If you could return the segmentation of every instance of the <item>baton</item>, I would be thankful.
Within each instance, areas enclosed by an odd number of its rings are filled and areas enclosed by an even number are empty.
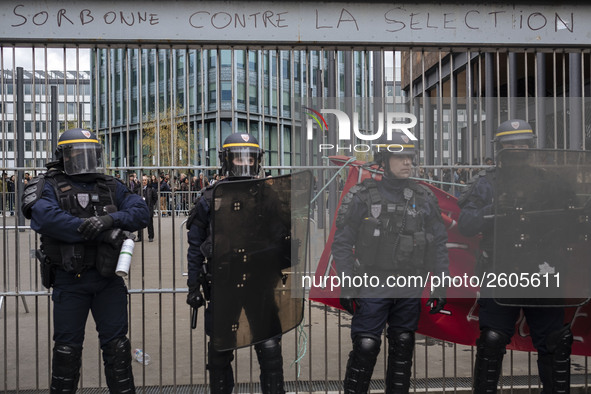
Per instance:
[[[191,308],[191,329],[195,329],[197,326],[197,321],[198,309],[194,308]]]

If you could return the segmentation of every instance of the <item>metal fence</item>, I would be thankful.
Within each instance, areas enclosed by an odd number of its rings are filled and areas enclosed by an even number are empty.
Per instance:
[[[25,173],[38,174],[52,154],[56,131],[83,124],[97,131],[104,142],[109,173],[126,178],[128,174],[178,176],[182,173],[211,175],[219,167],[215,151],[229,132],[250,132],[257,135],[267,151],[265,169],[275,175],[298,169],[313,170],[319,195],[312,209],[308,271],[314,272],[330,231],[341,189],[335,177],[338,170],[343,180],[348,172],[328,162],[326,155],[341,154],[369,160],[372,153],[352,147],[319,152],[317,144],[340,146],[336,136],[329,134],[307,139],[297,102],[330,98],[352,97],[360,99],[362,129],[372,132],[379,110],[412,113],[419,119],[415,131],[422,148],[418,164],[424,176],[457,196],[472,173],[486,167],[485,158],[495,158],[491,140],[496,124],[509,118],[522,117],[535,126],[538,147],[588,150],[591,126],[589,101],[591,58],[588,46],[509,48],[449,45],[376,47],[371,43],[355,43],[355,47],[302,45],[283,48],[260,46],[143,45],[118,41],[96,45],[65,45],[58,50],[58,70],[52,70],[56,44],[3,43],[0,47],[0,170],[16,177],[14,191],[1,187],[2,266],[0,296],[0,378],[3,392],[39,392],[49,388],[52,341],[51,293],[41,286],[34,251],[40,242],[21,215],[18,199],[24,185]],[[131,344],[151,356],[150,364],[133,363],[136,385],[144,392],[207,392],[206,344],[201,313],[197,330],[191,330],[186,297],[186,232],[183,221],[199,192],[165,192],[157,188],[161,202],[154,213],[156,241],[136,243],[128,284]],[[320,303],[308,302],[302,326],[283,337],[286,390],[298,392],[340,392],[350,345],[350,316]],[[418,335],[413,366],[411,391],[461,391],[470,389],[475,349]],[[501,383],[504,390],[539,389],[535,353],[511,351],[506,356]],[[81,387],[86,392],[106,392],[97,335],[89,318],[84,348]],[[238,392],[258,392],[258,364],[252,349],[237,350],[234,365]],[[588,391],[588,357],[574,356],[572,364],[572,385]],[[383,391],[386,356],[383,348],[373,376],[372,390]],[[24,67],[22,80],[17,79],[20,67]],[[90,85],[83,71],[90,71]],[[351,144],[363,144],[357,137]]]

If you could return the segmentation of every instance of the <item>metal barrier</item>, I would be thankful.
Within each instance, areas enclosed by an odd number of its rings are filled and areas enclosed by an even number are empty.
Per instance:
[[[494,126],[507,118],[522,117],[535,126],[538,146],[561,149],[588,149],[590,137],[589,69],[591,54],[586,43],[557,44],[542,33],[583,37],[569,21],[588,12],[588,5],[566,12],[566,7],[500,11],[482,4],[460,14],[461,6],[436,4],[416,4],[420,12],[405,14],[404,22],[389,15],[388,34],[369,29],[375,40],[360,41],[351,35],[355,28],[343,32],[345,43],[338,36],[338,24],[358,25],[336,1],[314,7],[339,7],[334,24],[317,9],[309,18],[316,21],[316,34],[331,31],[336,35],[317,41],[264,42],[269,30],[254,43],[243,41],[249,34],[221,43],[219,25],[210,41],[196,41],[197,21],[181,43],[167,36],[155,38],[132,35],[129,14],[107,10],[99,14],[100,3],[69,1],[42,27],[47,11],[40,5],[3,5],[4,14],[16,18],[1,27],[35,33],[57,19],[64,24],[41,40],[0,38],[0,170],[16,177],[16,186],[22,186],[25,172],[35,175],[42,172],[54,149],[52,133],[75,126],[93,128],[104,142],[107,171],[125,180],[130,173],[179,176],[209,175],[220,167],[217,151],[223,138],[233,132],[255,133],[266,151],[264,169],[274,175],[304,168],[314,171],[316,182],[308,260],[310,273],[315,272],[333,221],[341,190],[336,175],[346,180],[346,171],[332,165],[324,156],[345,155],[371,161],[363,139],[354,137],[347,146],[334,134],[315,128],[309,139],[301,106],[350,96],[353,100],[336,104],[357,109],[362,133],[373,134],[380,113],[391,112],[414,114],[420,150],[416,165],[425,170],[426,177],[457,197],[471,175],[486,166],[485,158],[495,156],[491,142]],[[199,191],[166,191],[156,188],[160,196],[154,212],[155,243],[137,242],[128,279],[130,338],[133,348],[141,348],[152,357],[151,365],[133,364],[138,392],[205,392],[207,383],[206,342],[201,311],[197,330],[190,330],[190,312],[186,302],[186,219]],[[33,252],[40,241],[19,218],[20,208],[10,189],[1,187],[2,260],[0,298],[0,392],[41,392],[49,387],[52,340],[52,294],[41,286]],[[287,390],[298,392],[339,392],[350,348],[350,316],[320,303],[308,302],[302,327],[283,336],[284,365]],[[470,388],[475,349],[418,335],[413,366],[412,391],[464,391]],[[504,390],[535,390],[539,387],[535,354],[513,351],[506,356],[501,384]],[[97,337],[92,322],[87,326],[80,386],[86,391],[106,392]],[[257,359],[251,348],[236,351],[235,366],[236,392],[259,392]],[[504,25],[521,39],[509,48],[487,40],[476,44],[470,36],[487,30],[473,21],[486,15],[494,17],[496,33]],[[589,389],[588,357],[575,356],[572,363],[572,388]],[[48,39],[74,26],[72,10],[85,7],[80,22],[94,29],[77,31],[69,37]],[[383,391],[386,358],[383,346],[370,388]],[[470,30],[440,43],[439,36],[455,31],[458,23],[442,6],[450,6]],[[149,22],[141,15],[134,28],[159,25],[154,13]],[[282,15],[266,16],[265,29],[283,23]],[[225,12],[210,12],[209,24],[219,23]],[[124,33],[112,39],[114,27],[130,28],[130,38]],[[109,22],[114,15],[118,21],[97,32],[96,24]],[[239,33],[242,20],[237,13],[231,26]],[[412,31],[407,41],[396,42],[396,35]],[[535,35],[527,45],[522,37],[524,31]],[[180,7],[198,7],[193,2],[176,2]],[[75,41],[78,34],[89,34],[85,41]],[[432,40],[414,41],[430,32]],[[336,129],[335,119],[328,119],[331,132]],[[16,98],[19,85],[23,90],[23,100]],[[95,41],[104,32],[108,39]],[[587,25],[577,20],[577,29]],[[58,63],[50,63],[57,52]]]

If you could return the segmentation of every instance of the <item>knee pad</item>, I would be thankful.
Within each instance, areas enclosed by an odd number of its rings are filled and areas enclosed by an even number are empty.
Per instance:
[[[109,342],[102,347],[106,381],[111,393],[134,393],[135,389],[131,363],[131,346],[127,337],[120,337]]]
[[[373,369],[378,355],[380,351],[381,341],[380,339],[372,336],[357,335],[353,342],[353,349],[350,356],[355,360],[355,364],[364,369]]]
[[[233,361],[234,357],[233,351],[221,351],[215,350],[210,341],[208,347],[208,361],[207,368],[209,372],[210,380],[210,390],[211,394],[231,394],[233,390],[234,384],[233,371],[231,363]]]
[[[75,392],[77,387],[80,374],[82,347],[81,345],[72,345],[55,343],[53,350],[52,372],[51,391],[54,392]]]
[[[553,332],[546,338],[546,342],[547,348],[549,353],[553,354],[555,359],[565,359],[570,357],[573,340],[573,335],[568,324],[561,329]]]
[[[477,350],[481,355],[485,357],[496,356],[500,354],[503,355],[506,353],[506,345],[510,342],[510,338],[505,334],[501,332],[486,328],[481,331],[480,337],[476,340]]]
[[[282,369],[283,364],[282,355],[281,344],[279,338],[272,338],[263,342],[262,342],[255,345],[255,349],[261,370]]]
[[[124,364],[129,366],[131,362],[131,346],[129,341],[127,337],[121,337],[113,340],[109,342],[102,347],[103,353],[103,359],[105,366],[109,365],[113,365],[117,367]]]
[[[81,363],[82,346],[78,345],[59,344],[55,343],[53,350],[53,373],[57,376],[69,376],[74,373],[78,373]]]
[[[412,362],[415,340],[415,335],[413,331],[392,332],[388,336],[389,347],[388,348],[388,361],[386,377],[386,393],[408,393],[410,384]]]
[[[283,386],[284,385],[283,368],[283,362],[281,350],[280,338],[272,338],[261,343],[255,345],[255,349],[261,370],[260,378],[261,386],[261,392],[264,394],[281,394],[285,393]]]
[[[482,330],[480,336],[476,342],[477,348],[476,358],[474,368],[473,393],[496,393],[498,382],[501,372],[503,359],[506,352],[506,345],[509,343],[510,339],[506,334],[487,328]]]
[[[415,342],[415,333],[412,331],[403,331],[388,335],[389,349],[389,354],[395,355],[397,359],[404,360],[411,360],[413,354]]]
[[[215,349],[210,342],[208,345],[208,369],[220,369],[228,367],[231,367],[231,363],[234,358],[234,352],[230,350],[228,351],[219,351]]]

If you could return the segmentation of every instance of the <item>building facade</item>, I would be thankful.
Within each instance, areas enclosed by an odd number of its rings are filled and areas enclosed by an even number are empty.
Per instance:
[[[51,160],[55,148],[52,141],[52,127],[51,88],[55,86],[57,108],[55,108],[57,116],[55,126],[58,133],[72,127],[90,127],[91,108],[90,104],[91,90],[90,83],[91,79],[89,71],[37,71],[23,70],[22,90],[23,92],[22,103],[24,111],[23,127],[24,149],[24,166],[31,168],[43,168],[47,161]],[[20,100],[17,94],[18,84],[17,71],[4,70],[0,82],[2,101],[0,124],[0,134],[3,146],[0,152],[0,159],[1,167],[8,169],[16,167],[17,147],[17,141],[20,137],[17,132],[17,110]]]
[[[301,129],[302,107],[326,98],[359,98],[391,96],[390,102],[404,103],[400,93],[400,66],[394,68],[392,54],[389,67],[383,67],[385,52],[357,51],[186,49],[96,49],[91,60],[96,91],[94,106],[100,121],[93,126],[106,139],[113,167],[202,167],[211,169],[219,165],[217,154],[220,144],[230,133],[243,132],[255,134],[266,150],[265,167],[276,173],[287,167],[322,164],[322,153],[314,149],[327,136],[317,135],[310,141]],[[371,116],[362,110],[361,129],[370,130]],[[332,154],[355,154],[347,149]]]

